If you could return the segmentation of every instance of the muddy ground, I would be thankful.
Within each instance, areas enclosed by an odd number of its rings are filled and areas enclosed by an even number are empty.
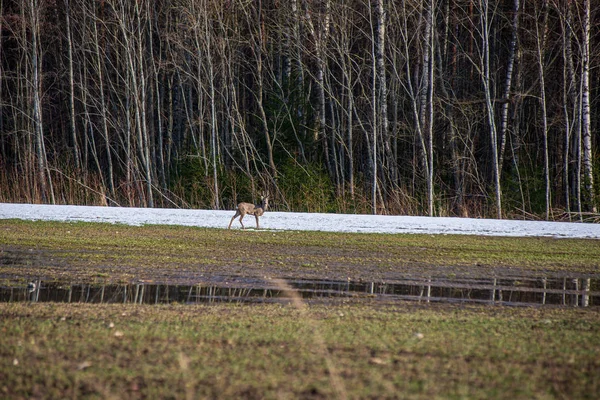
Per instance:
[[[0,224],[0,278],[5,281],[56,280],[84,283],[118,283],[149,282],[163,284],[192,284],[222,280],[226,277],[268,279],[272,278],[380,282],[398,282],[407,278],[454,277],[560,277],[565,276],[600,277],[600,241],[544,238],[500,238],[465,236],[365,234],[277,231],[234,231],[168,226],[149,226],[135,227],[109,224],[38,222],[2,220]]]

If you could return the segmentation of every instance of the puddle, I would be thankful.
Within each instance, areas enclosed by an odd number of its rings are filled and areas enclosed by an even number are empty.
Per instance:
[[[308,301],[339,299],[360,299],[390,302],[399,301],[475,303],[493,305],[530,306],[564,306],[581,307],[600,306],[600,278],[545,278],[503,277],[499,278],[453,278],[407,279],[390,283],[290,279],[285,282],[298,295]],[[26,287],[0,287],[0,302],[36,302],[156,304],[177,303],[191,304],[225,302],[244,303],[289,302],[292,296],[290,291],[277,285],[276,281],[234,277],[213,277],[210,282],[193,285],[172,285],[143,283],[118,285],[93,285],[71,284],[37,281],[31,283]]]

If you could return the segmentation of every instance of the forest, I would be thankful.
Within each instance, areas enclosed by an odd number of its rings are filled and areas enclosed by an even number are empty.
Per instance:
[[[0,202],[231,209],[240,201],[252,201],[268,191],[273,209],[294,211],[577,220],[595,219],[599,202],[600,44],[600,3],[587,0],[349,0],[0,0]]]

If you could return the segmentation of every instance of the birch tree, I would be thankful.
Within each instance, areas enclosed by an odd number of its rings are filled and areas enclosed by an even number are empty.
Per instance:
[[[581,84],[582,88],[581,100],[582,114],[583,167],[585,190],[586,209],[595,213],[597,209],[595,203],[594,188],[592,142],[591,117],[590,82],[590,38],[591,8],[590,6],[591,0],[584,0],[583,14],[583,20],[582,61],[581,72],[582,80]]]
[[[502,218],[502,206],[501,202],[502,196],[500,180],[500,169],[498,151],[498,144],[497,133],[493,100],[494,96],[492,86],[493,84],[491,75],[490,60],[490,39],[491,31],[489,2],[486,0],[480,0],[478,4],[480,8],[480,32],[481,38],[480,61],[480,69],[484,93],[490,139],[490,148],[492,163],[492,171],[495,196],[496,214],[498,219]]]
[[[502,109],[501,113],[499,134],[500,138],[499,165],[499,174],[501,174],[507,140],[508,128],[508,116],[510,103],[514,68],[517,49],[517,42],[519,26],[520,0],[513,0],[512,18],[511,23],[512,33],[509,47],[509,51],[504,90],[502,98]]]
[[[75,112],[75,89],[73,65],[73,45],[71,25],[71,13],[70,0],[64,0],[65,4],[66,27],[68,54],[69,76],[69,106],[71,130],[71,137],[76,171],[80,171],[81,167],[81,163],[76,125]]]
[[[551,197],[550,174],[549,152],[548,145],[548,124],[547,111],[545,67],[545,54],[548,17],[548,7],[545,0],[541,6],[541,15],[536,15],[536,39],[538,68],[540,85],[540,98],[543,142],[544,160],[545,199],[545,215],[547,221],[550,217]],[[542,20],[540,25],[539,19]]]
[[[42,4],[37,0],[29,0],[27,6],[27,12],[29,17],[29,21],[31,46],[30,50],[32,78],[31,87],[33,99],[32,104],[32,119],[34,126],[36,148],[38,169],[38,177],[41,188],[42,195],[49,200],[51,204],[55,204],[55,198],[52,178],[48,164],[42,115],[42,45],[40,42],[40,35],[41,23],[40,14],[43,10]]]

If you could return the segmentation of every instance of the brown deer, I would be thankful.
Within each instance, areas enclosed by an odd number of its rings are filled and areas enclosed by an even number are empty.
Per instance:
[[[243,202],[238,204],[235,215],[232,218],[229,224],[228,229],[230,229],[233,222],[235,218],[239,216],[239,221],[242,226],[242,229],[246,229],[242,221],[245,215],[254,215],[256,219],[256,228],[259,229],[259,217],[262,216],[267,209],[270,195],[266,194],[261,197],[261,202],[258,204],[254,204]]]

